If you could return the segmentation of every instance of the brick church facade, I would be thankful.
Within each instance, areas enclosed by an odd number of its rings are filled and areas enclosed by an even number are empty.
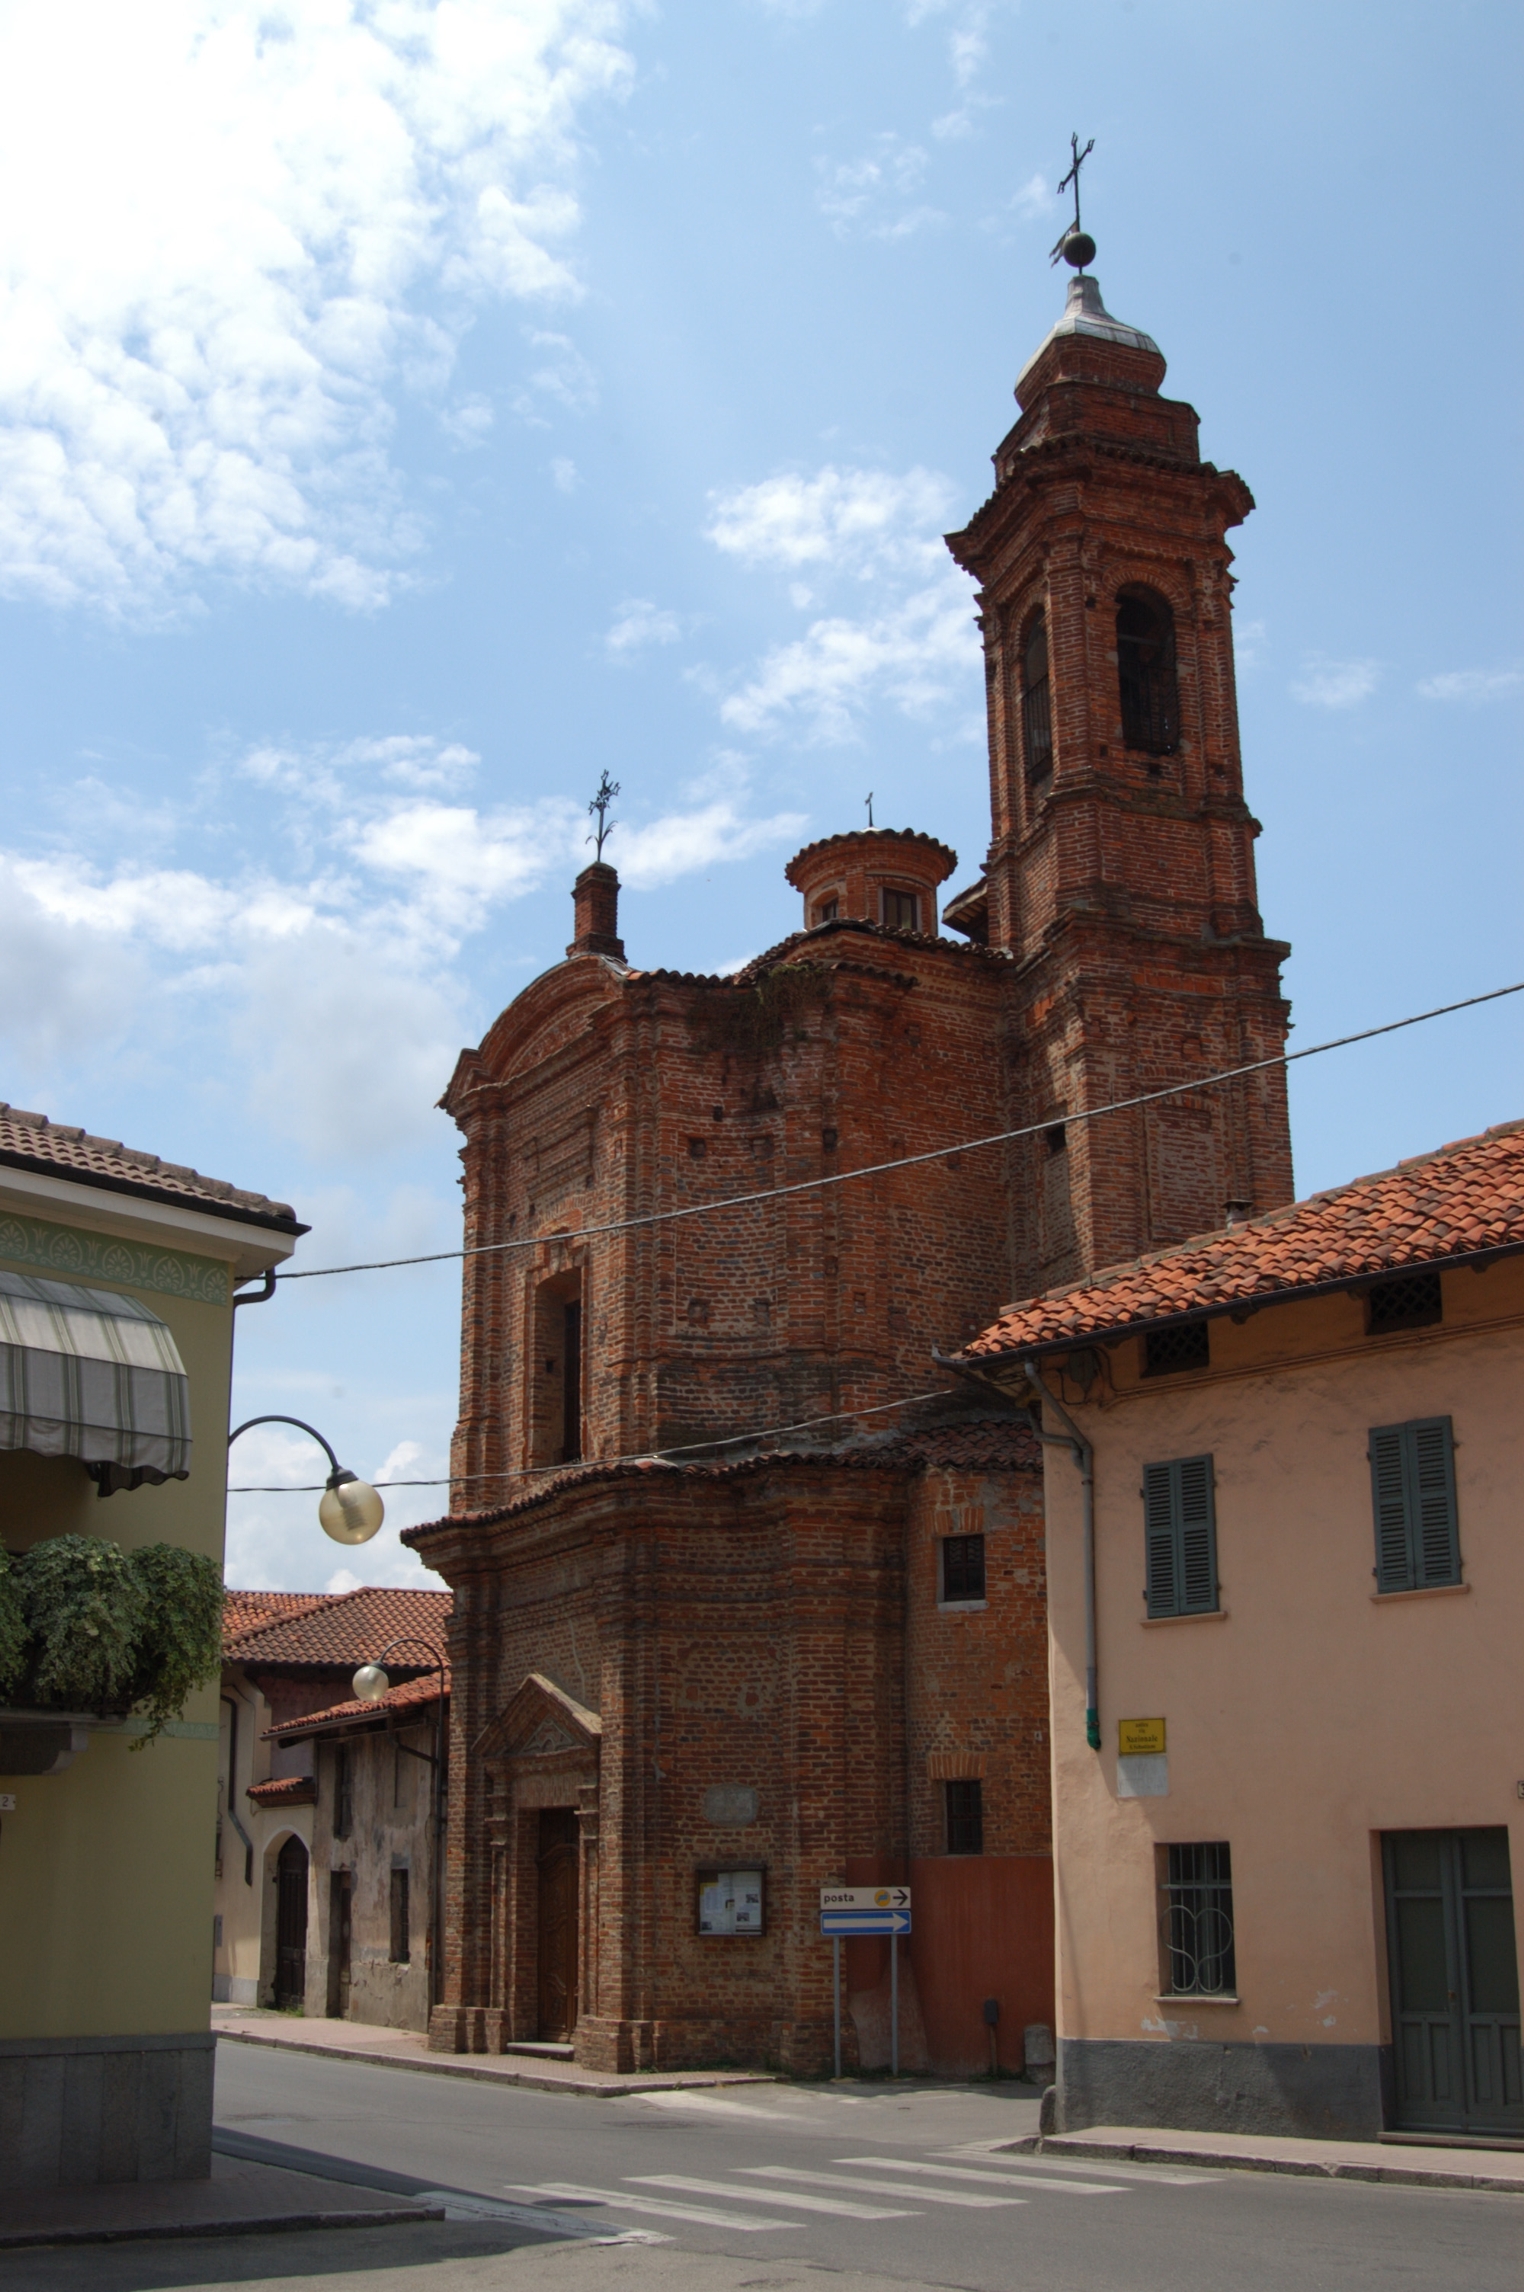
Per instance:
[[[1024,2023],[1053,2021],[1047,1661],[1040,1456],[1025,1416],[936,1365],[1016,1299],[1292,1197],[1282,1070],[1081,1121],[1080,1113],[1277,1055],[1285,1039],[1279,945],[1261,929],[1238,746],[1226,533],[1253,505],[1242,480],[1199,460],[1193,409],[1159,395],[1165,360],[1083,277],[1016,385],[1021,417],[995,454],[995,491],[949,548],[978,579],[987,676],[992,838],[983,875],[943,903],[956,855],[925,832],[876,830],[825,838],[790,862],[799,928],[732,978],[641,970],[619,939],[616,871],[599,861],[577,880],[573,943],[459,1062],[444,1103],[464,1133],[467,1259],[452,1512],[407,1538],[454,1589],[448,1951],[430,2040],[446,2050],[563,2041],[588,2065],[615,2070],[733,2061],[819,2071],[831,2054],[831,1959],[816,1917],[820,1885],[910,1879],[916,1918],[902,1985],[903,2064],[961,2075],[990,2066],[983,2000],[998,1999],[997,2058],[1019,2068]],[[847,1947],[848,2060],[887,2060],[887,1944]],[[955,1142],[1019,1129],[1029,1135],[968,1152]]]

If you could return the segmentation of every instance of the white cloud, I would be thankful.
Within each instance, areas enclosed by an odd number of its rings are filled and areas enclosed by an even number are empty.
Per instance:
[[[1381,663],[1367,659],[1335,661],[1314,655],[1307,663],[1300,678],[1293,682],[1291,689],[1294,697],[1305,704],[1335,709],[1355,706],[1371,696],[1377,688],[1381,673]]]
[[[1420,696],[1430,700],[1464,702],[1474,705],[1504,697],[1524,684],[1524,673],[1517,670],[1485,670],[1474,669],[1437,674],[1419,682],[1415,689]]]
[[[598,392],[594,370],[568,336],[530,328],[525,337],[540,358],[512,403],[521,418],[537,427],[549,426],[541,405],[546,400],[573,413],[587,413],[597,404]]]
[[[640,827],[619,826],[617,846],[609,846],[622,880],[636,890],[654,888],[717,863],[738,861],[800,836],[807,825],[807,814],[781,813],[766,819],[746,819],[733,800],[720,798],[692,812],[673,814]]]
[[[829,465],[810,478],[791,473],[711,496],[711,518],[705,534],[716,546],[750,566],[792,569],[807,566],[852,571],[868,579],[889,571],[928,570],[946,561],[937,526],[952,510],[956,495],[948,479],[918,466],[902,474]],[[804,606],[813,601],[808,588],[801,590]]]
[[[1235,664],[1238,668],[1251,670],[1262,666],[1266,657],[1268,636],[1267,625],[1263,619],[1235,620],[1233,628]]]
[[[627,599],[616,608],[614,620],[605,638],[605,648],[615,659],[626,659],[649,645],[664,645],[677,641],[681,633],[679,617],[670,610],[659,609],[651,600]]]
[[[550,464],[554,484],[559,491],[570,494],[576,491],[580,482],[575,461],[565,457],[555,457]]]
[[[158,612],[214,574],[299,589],[359,609],[385,602],[416,543],[387,454],[398,388],[442,386],[473,303],[485,297],[572,298],[578,287],[563,250],[575,224],[575,130],[585,105],[626,82],[622,0],[292,0],[159,0],[136,10],[109,0],[0,13],[0,211],[6,215],[7,260],[0,275],[0,592],[128,614]],[[587,386],[559,344],[529,386],[571,402]],[[468,400],[452,419],[480,431],[484,402]]]
[[[456,406],[445,411],[441,417],[442,426],[458,445],[468,450],[484,444],[493,426],[494,416],[490,401],[478,394],[467,397]]]
[[[801,720],[812,738],[834,742],[853,737],[858,716],[874,701],[884,697],[905,713],[922,716],[950,703],[959,684],[979,662],[980,647],[972,616],[972,589],[965,576],[951,567],[939,578],[885,612],[860,619],[832,618],[816,621],[801,639],[772,650],[749,683],[722,702],[722,720],[741,732],[758,733],[776,728],[783,719]]]
[[[922,203],[912,204],[926,172],[927,156],[920,146],[904,143],[894,133],[879,134],[867,155],[850,162],[817,161],[817,203],[840,238],[858,234],[890,240],[906,237],[926,226],[947,220],[938,209]]]

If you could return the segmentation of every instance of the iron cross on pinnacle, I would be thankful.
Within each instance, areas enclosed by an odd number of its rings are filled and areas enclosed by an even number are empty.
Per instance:
[[[605,841],[614,824],[606,819],[608,808],[620,792],[620,784],[611,782],[606,769],[602,774],[598,790],[588,806],[589,815],[597,814],[597,829],[584,840],[596,842],[596,859],[600,862]]]
[[[1081,221],[1080,196],[1080,179],[1082,166],[1094,148],[1094,138],[1090,138],[1083,150],[1079,149],[1077,133],[1071,133],[1072,165],[1057,187],[1059,197],[1072,185],[1074,194],[1074,216],[1072,225],[1067,226],[1050,254],[1050,262],[1056,264],[1069,242],[1083,236]]]

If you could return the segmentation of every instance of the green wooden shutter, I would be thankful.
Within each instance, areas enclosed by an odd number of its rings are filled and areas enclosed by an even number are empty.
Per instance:
[[[1376,1569],[1379,1592],[1411,1589],[1413,1584],[1403,1453],[1403,1426],[1373,1428],[1369,1437],[1376,1547]]]
[[[1202,1456],[1180,1460],[1173,1468],[1177,1482],[1180,1555],[1181,1613],[1210,1612],[1218,1606],[1217,1598],[1212,1457]]]
[[[1144,1475],[1147,1610],[1150,1617],[1212,1612],[1218,1605],[1212,1458],[1208,1455],[1146,1465]]]
[[[1375,1522],[1378,1591],[1391,1592],[1432,1587],[1461,1581],[1451,1419],[1447,1416],[1372,1429],[1369,1448]]]
[[[1412,1539],[1416,1582],[1423,1587],[1460,1581],[1457,1512],[1454,1487],[1451,1419],[1443,1417],[1416,1421],[1404,1428],[1410,1443],[1409,1481],[1413,1494],[1414,1535]]]
[[[1176,1561],[1175,1511],[1172,1466],[1167,1463],[1146,1465],[1144,1480],[1147,1611],[1150,1617],[1179,1614],[1178,1577]]]

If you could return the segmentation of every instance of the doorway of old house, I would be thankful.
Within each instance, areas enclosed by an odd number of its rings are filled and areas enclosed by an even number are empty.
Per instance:
[[[1521,2074],[1520,2003],[1508,1831],[1500,1828],[1386,1833],[1383,1841],[1398,2127],[1416,2131],[1524,2135],[1524,2078]]]
[[[277,2010],[289,2011],[301,2006],[305,1999],[309,1856],[302,1840],[292,1835],[280,1849],[276,1863],[276,1958],[274,2001]]]
[[[352,1919],[353,1874],[348,1869],[330,1872],[329,1937],[327,1999],[327,2013],[330,2018],[345,2018],[349,2009],[351,1981]]]
[[[538,2033],[540,2040],[563,2041],[571,2038],[577,2022],[578,1912],[578,1823],[574,1808],[541,1809],[538,1825]]]

